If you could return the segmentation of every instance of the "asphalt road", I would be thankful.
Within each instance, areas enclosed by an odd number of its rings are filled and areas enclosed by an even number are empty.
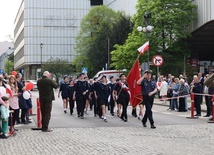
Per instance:
[[[141,121],[131,115],[132,106],[128,106],[128,122],[124,122],[116,116],[112,116],[110,115],[110,111],[107,111],[107,118],[108,122],[105,122],[98,118],[100,117],[94,117],[94,115],[93,111],[88,111],[88,115],[85,115],[84,119],[82,119],[78,118],[76,112],[76,108],[73,115],[70,115],[68,109],[66,114],[64,113],[62,103],[62,99],[57,97],[57,92],[56,90],[55,95],[56,99],[53,103],[52,115],[50,123],[50,127],[55,128],[71,128],[92,127],[117,127],[142,126],[142,125]],[[167,111],[167,107],[166,106],[154,105],[153,110],[153,115],[155,123],[156,126],[169,125],[181,125],[202,124],[206,124],[207,122],[207,118],[201,117],[198,119],[186,119],[188,118],[185,118],[190,116],[190,111],[186,112]],[[33,109],[33,113],[36,113],[36,98],[38,97],[38,93],[37,91],[33,91],[33,105],[34,105]],[[21,126],[27,128],[37,125],[33,123],[33,124]],[[35,116],[31,116],[35,123],[37,122],[37,117]],[[206,114],[202,113],[202,116]],[[147,124],[149,125],[149,120]],[[139,112],[139,107],[138,110]]]

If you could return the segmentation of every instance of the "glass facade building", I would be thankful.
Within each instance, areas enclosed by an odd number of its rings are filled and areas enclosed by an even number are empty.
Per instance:
[[[120,0],[116,1],[108,0],[103,0],[98,3],[94,1],[86,0],[22,0],[17,15],[15,19],[14,40],[15,40],[14,47],[15,48],[14,55],[14,60],[15,64],[14,68],[24,74],[24,79],[37,79],[38,70],[41,70],[41,64],[45,62],[51,58],[61,58],[66,59],[70,62],[75,58],[76,54],[74,47],[75,43],[75,39],[80,29],[80,24],[82,19],[89,11],[93,6],[102,4],[107,5],[111,8],[117,8],[118,2],[123,3],[119,1],[126,1],[135,6],[137,0]],[[133,6],[132,13],[135,9]]]

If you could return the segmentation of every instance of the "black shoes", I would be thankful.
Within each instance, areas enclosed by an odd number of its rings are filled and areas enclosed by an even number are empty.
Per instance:
[[[52,132],[54,130],[52,129],[48,129],[46,130],[42,130],[42,132]]]
[[[132,114],[132,116],[137,117],[137,115],[136,114]]]
[[[151,126],[152,129],[156,129],[156,126],[152,125]]]
[[[10,136],[6,136],[5,134],[1,134],[3,135],[0,135],[0,138],[2,139],[6,139]]]
[[[206,116],[202,116],[205,117],[210,117],[210,115],[204,115]]]
[[[194,116],[201,116],[201,114],[197,114]]]
[[[144,123],[142,123],[143,127],[147,127],[148,126]]]
[[[125,118],[122,120],[125,122],[127,122],[127,119]]]
[[[151,125],[151,129],[156,129],[156,126],[155,125]],[[143,127],[147,127],[148,126],[144,123],[142,123]]]

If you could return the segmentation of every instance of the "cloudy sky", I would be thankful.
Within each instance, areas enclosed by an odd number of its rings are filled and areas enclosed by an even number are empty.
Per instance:
[[[9,40],[7,36],[9,35],[13,36],[14,24],[14,20],[20,4],[21,3],[20,1],[22,0],[0,0],[0,42]]]

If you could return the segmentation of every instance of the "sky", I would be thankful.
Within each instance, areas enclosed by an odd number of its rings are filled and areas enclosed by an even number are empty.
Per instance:
[[[13,37],[14,25],[14,21],[21,2],[20,1],[22,0],[0,0],[0,42],[5,41],[10,41],[7,36],[10,35]]]

